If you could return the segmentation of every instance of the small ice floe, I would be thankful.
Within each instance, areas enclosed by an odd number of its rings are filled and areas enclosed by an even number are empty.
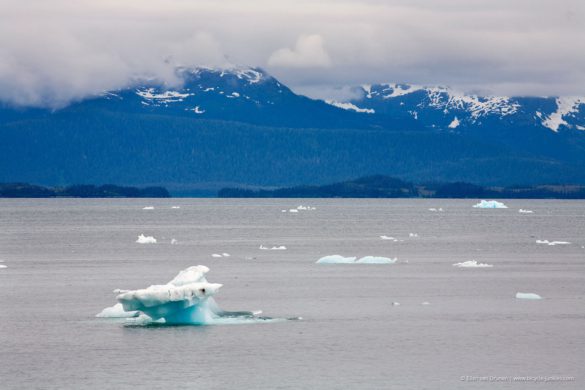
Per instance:
[[[488,201],[484,200],[481,200],[480,202],[472,206],[475,208],[487,208],[491,209],[498,208],[508,208],[504,203],[493,200]]]
[[[154,210],[154,207],[152,206],[146,206],[141,209],[145,210]]]
[[[366,256],[361,258],[357,261],[357,257],[346,257],[339,255],[331,255],[320,258],[316,263],[319,264],[394,264],[397,260],[397,258],[390,258],[374,256]]]
[[[538,300],[542,299],[543,298],[539,295],[534,293],[527,293],[517,292],[515,297],[518,299]]]
[[[156,238],[155,238],[152,236],[145,236],[144,234],[140,234],[138,237],[138,240],[137,238],[136,243],[143,244],[156,244],[157,242]]]
[[[287,247],[283,245],[279,246],[265,247],[267,246],[261,245],[260,245],[259,249],[262,250],[287,250]]]
[[[429,305],[431,304],[427,301],[425,301],[420,304],[422,305]]]
[[[356,263],[365,264],[392,264],[396,263],[397,259],[398,258],[391,258],[375,256],[365,256],[356,261]]]
[[[402,242],[405,240],[399,239],[398,239],[394,237],[383,235],[382,236],[381,234],[380,239],[384,240],[388,240],[394,242]]]
[[[344,257],[340,255],[331,255],[320,258],[316,263],[319,264],[354,264],[357,258],[355,257]]]
[[[490,268],[494,266],[486,263],[479,263],[475,260],[470,260],[465,262],[457,263],[453,264],[453,266],[461,268]]]
[[[392,306],[398,306],[402,305],[398,302],[394,301],[393,303],[392,301]]]
[[[416,233],[409,233],[409,237],[412,238],[417,238],[420,236]]]
[[[8,268],[6,265],[2,264],[0,264],[0,269],[3,269]]]
[[[172,244],[170,245],[174,245],[178,244],[178,240],[174,239],[175,238],[172,238],[170,243]]]
[[[221,258],[224,257],[220,254],[215,254],[215,253],[211,255],[213,258]]]
[[[519,211],[517,212],[525,214],[530,214],[535,213],[531,210],[523,209],[519,209]]]
[[[297,209],[291,209],[290,208],[289,213],[297,213],[300,211]]]
[[[288,211],[284,209],[280,211],[283,213],[286,213]]]
[[[568,245],[572,243],[565,241],[558,241],[540,240],[536,240],[536,244],[542,244],[551,246],[560,245]]]
[[[428,210],[432,212],[443,212],[443,208],[429,208]]]
[[[179,209],[182,207],[178,206],[173,206],[170,208],[175,209]]]
[[[228,253],[222,253],[223,257],[229,257],[232,256]]]
[[[315,207],[300,205],[297,208],[297,210],[308,211],[316,210],[316,208]]]

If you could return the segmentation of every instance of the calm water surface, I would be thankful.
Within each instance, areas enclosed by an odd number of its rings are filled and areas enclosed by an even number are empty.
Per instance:
[[[510,209],[473,209],[474,200],[221,200],[217,199],[99,200],[54,199],[50,200],[0,200],[0,259],[8,268],[0,269],[0,389],[122,389],[142,387],[156,389],[430,389],[585,388],[585,201],[505,200]],[[211,267],[207,280],[224,284],[216,300],[226,310],[259,310],[272,317],[303,317],[301,321],[248,325],[161,327],[126,327],[123,323],[94,317],[101,309],[114,303],[113,288],[135,289],[169,281],[179,270],[198,263]],[[399,257],[395,265],[315,265],[316,259],[327,255]],[[513,377],[564,376],[575,380],[540,383],[511,383],[488,377]],[[451,264],[473,259],[495,265],[490,269],[457,269]],[[542,301],[515,300],[518,291],[540,293]],[[157,237],[156,245],[141,245],[134,242],[140,233]],[[294,214],[280,212],[305,203],[318,209]],[[535,244],[536,239],[570,241],[572,245],[548,246]],[[259,246],[286,245],[287,251],[260,251]],[[380,235],[394,236],[404,242],[381,241]],[[230,258],[211,258],[212,253],[230,252]],[[519,214],[518,208],[533,209],[535,214]],[[443,208],[444,212],[429,212],[430,207]]]

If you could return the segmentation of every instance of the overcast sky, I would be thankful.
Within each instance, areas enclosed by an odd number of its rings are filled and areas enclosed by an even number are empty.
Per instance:
[[[177,65],[204,65],[221,66],[230,63],[262,67],[297,91],[320,98],[332,93],[332,87],[376,82],[405,82],[429,85],[449,85],[465,91],[509,95],[585,95],[585,0],[233,0],[0,0],[0,100],[16,104],[57,106],[101,91],[126,86],[139,76],[154,76],[173,83],[173,67]]]

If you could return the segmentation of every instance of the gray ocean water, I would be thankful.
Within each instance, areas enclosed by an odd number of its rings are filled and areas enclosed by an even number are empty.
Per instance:
[[[46,200],[0,200],[0,260],[8,267],[0,270],[0,389],[418,389],[498,389],[585,388],[585,201],[505,200],[510,209],[473,209],[474,200],[320,200],[122,199],[106,200],[50,199]],[[169,281],[180,269],[199,264],[210,266],[209,281],[225,284],[215,299],[226,310],[263,310],[264,315],[275,317],[303,317],[298,321],[241,325],[161,327],[129,327],[118,321],[95,318],[95,314],[115,302],[113,288],[135,289]],[[394,265],[315,265],[317,258],[333,254],[352,256],[376,255],[399,258]],[[459,269],[451,264],[474,259],[494,266],[486,269]],[[539,302],[515,299],[516,292],[534,292],[544,297]],[[134,242],[140,233],[156,237],[159,243],[145,246]],[[571,245],[536,245],[536,239],[570,241]],[[314,211],[280,212],[302,204],[317,207]],[[259,246],[287,246],[287,251],[262,251]],[[229,258],[212,258],[212,253],[231,253]],[[380,240],[379,235],[392,236],[405,241]],[[534,214],[519,214],[518,208],[534,210]],[[442,206],[444,212],[428,211]]]

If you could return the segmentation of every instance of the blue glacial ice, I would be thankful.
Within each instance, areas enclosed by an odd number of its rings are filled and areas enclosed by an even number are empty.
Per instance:
[[[508,208],[504,203],[493,200],[488,201],[484,200],[480,200],[482,201],[478,203],[473,206],[475,208],[491,208],[489,209],[496,208]]]
[[[359,259],[355,257],[346,257],[339,255],[330,255],[321,258],[315,263],[320,264],[392,264],[396,262],[398,258],[390,258],[375,256],[366,256]]]
[[[202,325],[252,323],[259,322],[276,321],[277,319],[257,316],[260,312],[241,311],[237,312],[228,312],[221,309],[212,297],[217,294],[222,285],[217,283],[209,283],[204,276],[210,270],[205,266],[200,265],[190,267],[182,271],[167,284],[159,285],[153,285],[147,288],[135,290],[114,290],[118,304],[105,309],[97,315],[97,317],[108,318],[126,318],[129,325]]]

